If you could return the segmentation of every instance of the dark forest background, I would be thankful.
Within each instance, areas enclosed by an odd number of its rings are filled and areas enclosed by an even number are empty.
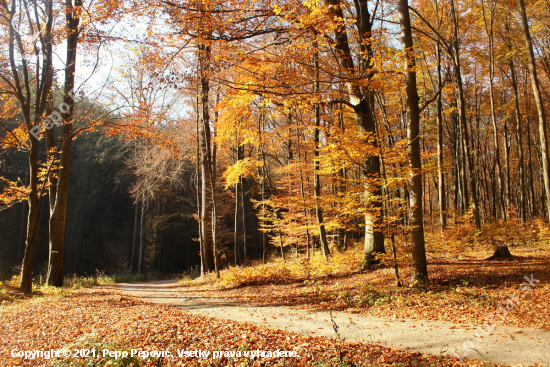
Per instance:
[[[141,210],[130,193],[132,178],[125,162],[128,158],[128,150],[118,141],[102,137],[98,131],[80,135],[74,142],[71,160],[69,201],[67,217],[67,234],[65,250],[65,264],[66,274],[88,275],[100,271],[111,274],[137,271],[139,255],[139,220],[135,229],[135,212]],[[145,213],[143,271],[159,271],[163,273],[180,273],[200,262],[198,237],[196,221],[193,216],[196,204],[194,191],[188,184],[177,188],[167,190],[148,205]],[[5,280],[17,273],[24,253],[27,203],[23,201],[0,213],[0,280]],[[0,175],[12,180],[24,179],[27,171],[27,158],[25,153],[11,150],[0,158]],[[36,260],[36,275],[45,275],[48,258],[48,215],[47,200],[42,200],[40,211],[40,237]],[[182,181],[189,181],[190,177],[182,177]]]

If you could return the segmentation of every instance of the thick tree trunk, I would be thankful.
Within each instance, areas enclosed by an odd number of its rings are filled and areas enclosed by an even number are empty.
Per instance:
[[[414,54],[411,26],[408,4],[408,0],[399,0],[399,12],[402,42],[407,65],[406,80],[407,85],[406,89],[409,120],[407,131],[408,148],[407,149],[410,173],[410,213],[411,239],[413,263],[413,272],[411,282],[421,282],[426,281],[428,277],[424,235],[423,214],[423,205],[422,200],[423,196],[421,167],[420,130],[420,119],[419,100],[416,83],[416,62]]]
[[[510,260],[514,258],[514,257],[510,252],[508,246],[498,246],[492,256],[486,259],[487,260]]]
[[[335,31],[335,48],[345,73],[349,79],[346,83],[350,102],[354,107],[354,114],[356,123],[367,136],[371,143],[376,146],[376,127],[373,114],[373,94],[368,91],[363,92],[359,84],[351,81],[360,72],[355,68],[351,53],[345,25],[341,24]],[[372,180],[367,186],[365,192],[366,197],[372,202],[370,210],[366,213],[365,224],[365,237],[363,255],[365,261],[370,262],[374,252],[385,253],[384,240],[384,235],[379,226],[383,223],[382,203],[380,199],[382,192],[380,185],[373,181],[380,179],[380,158],[376,155],[365,158],[363,172],[368,179]],[[355,2],[357,17],[357,25],[361,41],[359,46],[363,55],[361,63],[368,70],[362,70],[366,75],[366,79],[372,79],[373,73],[369,70],[372,51],[369,40],[371,36],[371,21],[367,0],[359,0]],[[327,4],[331,6],[331,10],[335,19],[345,19],[341,7],[339,0],[326,0]]]
[[[523,29],[523,35],[528,58],[528,66],[531,84],[533,91],[534,98],[538,114],[539,130],[542,168],[541,172],[545,189],[546,209],[549,219],[550,217],[550,171],[548,153],[548,149],[546,123],[546,114],[541,95],[537,72],[536,64],[527,17],[526,13],[524,0],[516,0],[520,11]]]
[[[61,134],[59,165],[57,183],[57,190],[54,207],[50,214],[50,254],[46,284],[61,288],[64,278],[64,256],[65,234],[69,177],[70,156],[73,137],[72,132],[75,103],[74,98],[77,47],[79,35],[78,29],[80,22],[79,12],[82,5],[82,0],[75,0],[73,5],[73,0],[66,0],[66,22],[69,29],[69,34],[67,38],[67,56],[65,70],[64,98],[61,108],[63,124]]]
[[[13,93],[18,101],[20,110],[29,134],[29,144],[27,153],[29,162],[29,193],[27,198],[28,208],[25,248],[22,261],[19,287],[26,293],[32,292],[33,270],[34,257],[37,249],[39,234],[39,206],[41,201],[42,189],[38,187],[39,183],[38,147],[39,143],[37,135],[40,131],[40,125],[43,119],[46,107],[50,102],[53,75],[52,68],[52,24],[53,20],[52,9],[52,0],[45,1],[48,19],[45,25],[45,30],[40,39],[40,45],[33,50],[41,53],[43,62],[41,66],[36,63],[36,70],[32,70],[34,80],[31,81],[30,72],[31,66],[27,61],[26,55],[22,45],[21,35],[13,27],[9,27],[8,36],[8,47],[9,65],[13,79],[10,83],[15,87]],[[9,12],[13,20],[17,11],[17,2],[11,1]],[[20,63],[16,61],[16,48],[22,56]],[[9,3],[4,3],[6,10]],[[34,12],[38,11],[35,4]],[[40,53],[35,55],[40,59]],[[44,25],[36,25],[40,28]]]

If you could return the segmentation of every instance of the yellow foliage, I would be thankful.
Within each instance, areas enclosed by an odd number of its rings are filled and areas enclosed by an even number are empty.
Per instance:
[[[237,161],[234,165],[229,166],[222,176],[225,178],[226,183],[225,188],[233,186],[239,182],[241,177],[245,178],[247,177],[254,176],[257,171],[257,169],[263,165],[263,162],[257,160],[250,157]]]
[[[353,273],[360,267],[362,258],[360,249],[353,248],[342,252],[334,251],[329,261],[325,260],[321,252],[315,252],[309,259],[305,258],[294,258],[284,261],[279,258],[271,261],[265,264],[256,264],[249,266],[240,267],[236,266],[221,271],[218,285],[222,287],[230,287],[251,284],[280,284],[298,282],[306,280],[322,278],[333,276],[345,275]]]

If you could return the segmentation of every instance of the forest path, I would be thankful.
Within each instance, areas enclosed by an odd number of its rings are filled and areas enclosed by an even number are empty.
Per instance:
[[[362,316],[345,312],[313,311],[285,306],[263,306],[226,302],[219,299],[190,297],[182,293],[183,287],[178,286],[176,279],[143,283],[121,284],[107,287],[150,302],[174,307],[197,314],[242,322],[247,322],[266,327],[302,334],[332,338],[338,338],[333,325],[338,325],[338,334],[344,341],[377,344],[398,349],[416,350],[423,353],[455,355],[502,364],[531,366],[537,363],[545,367],[550,365],[550,331],[539,329],[497,326],[491,334],[481,333],[482,339],[473,340],[478,332],[476,327],[448,322],[408,319],[381,318]],[[472,349],[467,352],[464,347]]]

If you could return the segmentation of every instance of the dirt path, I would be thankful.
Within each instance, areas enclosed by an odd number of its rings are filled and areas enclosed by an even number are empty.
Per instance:
[[[123,291],[129,295],[159,304],[176,307],[194,313],[224,319],[246,322],[297,333],[334,338],[340,338],[346,341],[372,343],[399,349],[409,349],[431,354],[443,354],[459,356],[505,364],[530,366],[537,363],[543,366],[550,366],[550,332],[538,329],[497,326],[489,336],[484,332],[479,340],[473,340],[478,332],[476,328],[450,322],[366,317],[342,312],[317,312],[281,306],[277,307],[230,303],[214,299],[185,297],[178,289],[176,280],[132,284],[120,284],[112,287]]]

